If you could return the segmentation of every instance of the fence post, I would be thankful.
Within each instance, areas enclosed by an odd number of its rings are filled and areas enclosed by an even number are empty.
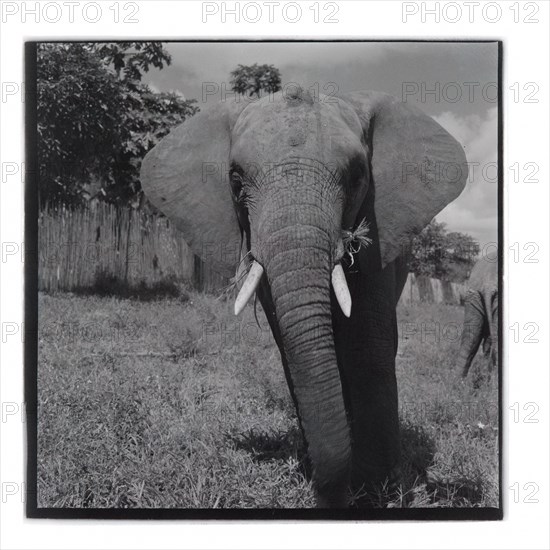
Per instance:
[[[131,230],[132,216],[133,210],[130,206],[128,216],[128,220],[126,232],[126,247],[125,258],[124,275],[124,279],[125,283],[128,283],[129,260],[130,248],[130,240]]]
[[[202,292],[204,287],[204,265],[200,257],[194,254],[194,275],[193,280],[196,290]]]

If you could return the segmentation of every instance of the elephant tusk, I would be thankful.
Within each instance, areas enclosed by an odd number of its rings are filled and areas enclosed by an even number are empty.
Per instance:
[[[352,306],[351,298],[344,272],[341,264],[336,264],[332,273],[332,283],[337,300],[345,316],[349,318],[351,314],[351,304]]]
[[[254,293],[258,286],[264,271],[262,266],[258,262],[254,261],[250,269],[246,279],[242,286],[236,299],[234,309],[235,315],[239,315],[242,311],[251,297]]]

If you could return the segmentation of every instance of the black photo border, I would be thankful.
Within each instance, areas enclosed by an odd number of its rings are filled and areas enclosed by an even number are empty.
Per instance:
[[[503,65],[503,40],[470,39],[432,40],[428,39],[404,40],[319,39],[182,39],[150,38],[145,41],[160,41],[166,43],[322,43],[327,42],[340,43],[493,43],[498,45],[498,198],[499,348],[498,352],[499,462],[499,507],[440,508],[306,509],[211,509],[165,508],[38,508],[37,479],[38,341],[38,187],[37,77],[37,45],[41,43],[70,42],[119,42],[119,40],[78,39],[29,41],[25,43],[25,226],[25,267],[24,313],[25,327],[24,358],[24,394],[26,405],[26,518],[86,519],[229,520],[397,520],[420,520],[443,521],[466,520],[489,521],[503,519],[503,417],[502,413],[503,361],[503,133],[502,71]]]

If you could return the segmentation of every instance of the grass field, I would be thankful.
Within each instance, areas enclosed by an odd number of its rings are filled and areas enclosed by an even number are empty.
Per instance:
[[[261,312],[259,329],[250,306],[239,320],[232,315],[233,302],[195,293],[184,293],[181,297],[147,302],[65,294],[39,296],[38,507],[139,507],[224,508],[232,507],[289,508],[315,505],[300,433],[276,347]],[[486,377],[484,359],[478,356],[467,381],[462,383],[452,363],[458,351],[457,331],[463,318],[461,306],[420,305],[399,308],[400,346],[397,360],[404,472],[401,495],[388,498],[381,494],[379,506],[398,507],[498,506],[498,397],[496,376]]]

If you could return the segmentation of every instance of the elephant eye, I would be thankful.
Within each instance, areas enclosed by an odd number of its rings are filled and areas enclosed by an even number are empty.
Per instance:
[[[231,186],[234,196],[238,198],[241,193],[243,184],[242,177],[239,173],[235,172],[232,172],[231,177]]]
[[[233,194],[237,203],[240,204],[244,204],[246,200],[247,195],[246,190],[243,184],[243,179],[241,175],[237,172],[233,172],[231,176],[231,186]]]

